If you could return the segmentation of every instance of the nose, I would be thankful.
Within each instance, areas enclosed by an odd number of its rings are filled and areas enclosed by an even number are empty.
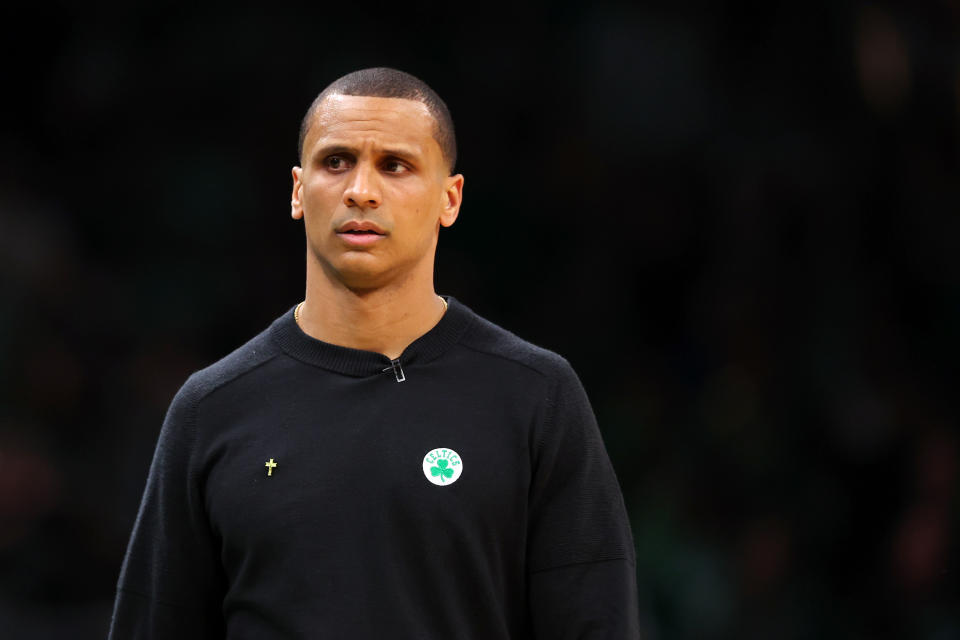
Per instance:
[[[360,162],[352,172],[351,179],[343,192],[343,202],[347,207],[376,208],[381,204],[381,195],[375,169],[364,162]]]

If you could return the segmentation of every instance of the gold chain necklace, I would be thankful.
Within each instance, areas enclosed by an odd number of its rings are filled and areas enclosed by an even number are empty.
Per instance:
[[[295,307],[294,312],[295,322],[300,326],[300,310],[306,300],[302,301]],[[440,299],[444,306],[445,313],[449,307],[447,300],[438,295],[437,297]]]

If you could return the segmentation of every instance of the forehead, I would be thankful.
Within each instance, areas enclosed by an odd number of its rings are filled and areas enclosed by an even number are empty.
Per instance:
[[[434,138],[434,119],[426,105],[419,101],[397,98],[340,95],[334,94],[325,98],[317,108],[313,116],[305,147],[310,149],[319,142],[330,143],[361,144],[368,142],[383,144],[400,144],[419,148],[425,155],[434,150],[439,151],[439,147]]]

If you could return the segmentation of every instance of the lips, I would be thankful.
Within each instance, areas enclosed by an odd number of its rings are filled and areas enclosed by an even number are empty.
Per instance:
[[[359,234],[370,233],[378,235],[386,235],[386,233],[381,227],[370,221],[362,221],[352,220],[338,227],[337,233],[342,233]]]
[[[338,227],[336,231],[338,237],[344,240],[347,244],[355,246],[365,246],[376,242],[387,235],[386,231],[374,223],[369,221],[362,221],[352,220]]]

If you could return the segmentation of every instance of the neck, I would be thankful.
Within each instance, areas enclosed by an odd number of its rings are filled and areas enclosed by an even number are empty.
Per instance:
[[[331,282],[322,276],[312,279],[308,273],[306,298],[299,310],[299,323],[302,330],[313,338],[337,345],[380,353],[391,359],[397,358],[408,345],[435,326],[447,308],[434,291],[432,280],[415,287],[410,281],[404,285],[357,291]]]

